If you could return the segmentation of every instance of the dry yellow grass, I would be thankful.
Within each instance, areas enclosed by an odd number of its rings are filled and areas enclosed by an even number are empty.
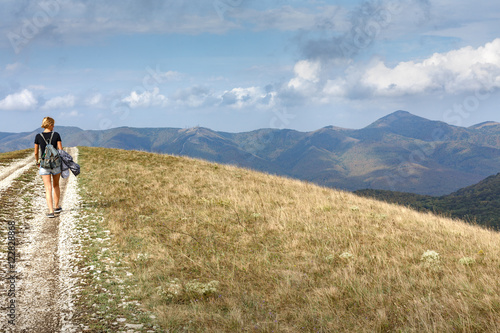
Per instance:
[[[33,149],[24,149],[26,150],[21,150],[8,152],[0,153],[0,166],[6,165],[17,159],[26,158],[29,154],[29,153],[33,154]]]
[[[171,331],[228,332],[242,331],[275,332],[500,332],[500,234],[467,224],[356,196],[350,193],[328,189],[298,181],[192,159],[140,152],[81,147],[79,159],[82,166],[81,185],[105,212],[107,226],[114,235],[120,250],[129,255],[132,272],[138,280],[136,294],[148,308],[156,312],[163,328]],[[427,261],[423,255],[428,249],[439,254],[435,261]]]

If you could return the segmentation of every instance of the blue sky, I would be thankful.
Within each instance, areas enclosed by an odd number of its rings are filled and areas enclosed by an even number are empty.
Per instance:
[[[500,33],[500,3],[490,1],[414,0],[345,1],[219,0],[162,1],[158,0],[89,1],[85,0],[2,0],[0,23],[0,132],[30,131],[40,126],[43,116],[55,117],[56,125],[75,126],[85,129],[104,129],[121,126],[142,127],[186,127],[201,126],[228,132],[250,131],[259,128],[289,128],[308,131],[331,125],[349,128],[360,128],[393,111],[404,110],[420,116],[460,126],[468,126],[485,121],[500,121]]]

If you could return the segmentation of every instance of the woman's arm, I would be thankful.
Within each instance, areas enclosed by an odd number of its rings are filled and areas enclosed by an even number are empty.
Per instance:
[[[57,149],[62,150],[63,149],[62,144],[61,140],[60,142],[59,140],[57,143]]]
[[[36,163],[38,166],[39,162],[39,146],[40,145],[36,144],[34,146],[34,151]]]

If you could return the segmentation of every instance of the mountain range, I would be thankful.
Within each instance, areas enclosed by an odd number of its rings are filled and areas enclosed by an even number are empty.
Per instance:
[[[332,126],[328,126],[315,131],[303,132],[287,129],[259,129],[254,131],[238,133],[221,132],[199,127],[185,129],[173,128],[139,128],[123,127],[104,130],[85,130],[75,127],[56,126],[56,130],[62,135],[64,146],[83,146],[115,148],[190,156],[220,163],[231,164],[308,181],[322,185],[352,191],[362,189],[380,189],[428,195],[444,195],[474,184],[500,171],[500,123],[486,122],[465,128],[423,118],[404,111],[396,111],[361,129],[348,129]],[[20,133],[0,133],[0,152],[23,149],[33,147],[34,137],[41,129],[30,132]]]

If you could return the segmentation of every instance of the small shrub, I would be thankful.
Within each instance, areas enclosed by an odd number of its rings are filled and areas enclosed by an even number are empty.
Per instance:
[[[424,252],[421,257],[421,261],[423,261],[425,266],[428,267],[434,267],[439,265],[441,261],[439,253],[435,252],[437,251],[430,250],[428,250]]]
[[[208,295],[216,293],[219,282],[217,281],[211,281],[207,283],[203,283],[196,280],[192,280],[194,281],[187,282],[185,286],[185,292],[189,294],[193,294],[201,296],[208,296]]]
[[[459,263],[465,266],[470,266],[474,264],[475,264],[476,260],[474,258],[470,257],[464,257],[460,259],[459,258]]]

